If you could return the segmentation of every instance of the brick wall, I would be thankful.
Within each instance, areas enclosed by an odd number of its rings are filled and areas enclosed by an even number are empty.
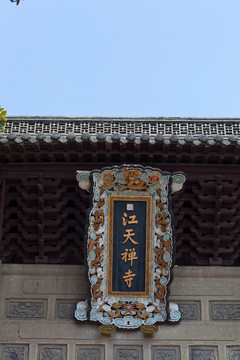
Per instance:
[[[239,284],[240,268],[232,267],[174,267],[174,280],[171,286],[170,300],[178,303],[182,312],[182,322],[177,325],[160,325],[157,333],[151,338],[147,338],[139,331],[118,331],[110,337],[106,337],[98,332],[97,324],[87,323],[81,323],[75,320],[73,315],[76,303],[89,297],[86,276],[86,270],[85,266],[57,265],[30,265],[0,264],[0,360],[109,360],[113,359],[144,360],[240,360],[240,288]]]

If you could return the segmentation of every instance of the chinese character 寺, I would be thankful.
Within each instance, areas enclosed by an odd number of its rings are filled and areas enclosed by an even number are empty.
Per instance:
[[[123,244],[127,242],[129,239],[134,245],[139,244],[139,243],[134,240],[133,240],[131,236],[135,236],[135,232],[134,234],[133,229],[126,229],[125,232],[127,233],[122,236],[126,238],[122,243]]]
[[[131,273],[133,272],[129,269],[126,273],[125,271],[125,276],[123,276],[123,279],[126,283],[129,288],[131,288],[132,284],[132,281],[136,275],[137,274]]]
[[[135,248],[131,249],[125,249],[125,252],[121,254],[122,258],[122,260],[126,263],[128,261],[130,261],[132,267],[133,265],[133,260],[138,259],[138,257],[136,255]]]
[[[130,220],[128,219],[128,215],[125,213],[124,213],[122,218],[123,224],[123,226],[126,226],[128,224],[138,224],[138,220],[136,220],[136,215],[131,215],[129,216]]]

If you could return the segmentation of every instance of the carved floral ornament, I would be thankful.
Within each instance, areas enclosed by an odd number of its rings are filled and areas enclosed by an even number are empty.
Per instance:
[[[81,188],[88,191],[92,190],[92,207],[89,214],[89,223],[87,237],[87,251],[88,275],[91,287],[91,301],[79,302],[74,316],[81,321],[87,320],[96,321],[104,325],[113,325],[119,328],[134,329],[141,328],[145,334],[149,331],[146,327],[167,321],[176,322],[180,320],[181,315],[176,304],[169,304],[167,300],[168,287],[172,278],[171,270],[173,265],[173,251],[174,247],[171,211],[169,207],[169,195],[181,189],[186,179],[183,173],[166,173],[154,168],[131,165],[123,165],[90,172],[84,171],[77,171],[77,179]]]

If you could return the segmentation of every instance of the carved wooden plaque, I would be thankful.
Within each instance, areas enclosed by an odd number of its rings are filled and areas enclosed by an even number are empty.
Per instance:
[[[167,298],[168,287],[172,279],[171,270],[173,266],[174,242],[173,238],[172,217],[169,200],[170,194],[181,189],[185,179],[184,173],[167,173],[154,168],[131,165],[123,165],[90,172],[77,171],[77,179],[81,188],[92,191],[92,205],[89,215],[89,221],[87,237],[87,253],[88,273],[91,289],[91,300],[78,303],[75,315],[78,320],[87,320],[96,321],[104,325],[114,325],[119,328],[136,329],[143,325],[151,325],[167,321],[174,322],[178,321],[181,315],[176,304],[169,305]]]

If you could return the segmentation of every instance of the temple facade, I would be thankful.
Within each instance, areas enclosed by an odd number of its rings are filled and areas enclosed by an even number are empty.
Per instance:
[[[239,285],[240,239],[239,225],[240,207],[240,119],[142,118],[97,118],[9,117],[4,133],[0,133],[0,304],[0,360],[80,360],[84,359],[97,360],[125,359],[134,360],[233,360],[240,359],[240,289]],[[175,240],[173,281],[170,287],[169,301],[178,303],[182,316],[178,324],[159,324],[157,332],[150,337],[138,330],[118,330],[109,337],[99,332],[97,323],[77,321],[74,317],[77,302],[90,298],[86,266],[86,237],[87,211],[90,206],[90,195],[80,187],[76,178],[76,171],[92,171],[123,164],[146,166],[166,172],[186,174],[186,181],[181,191],[171,195]]]

